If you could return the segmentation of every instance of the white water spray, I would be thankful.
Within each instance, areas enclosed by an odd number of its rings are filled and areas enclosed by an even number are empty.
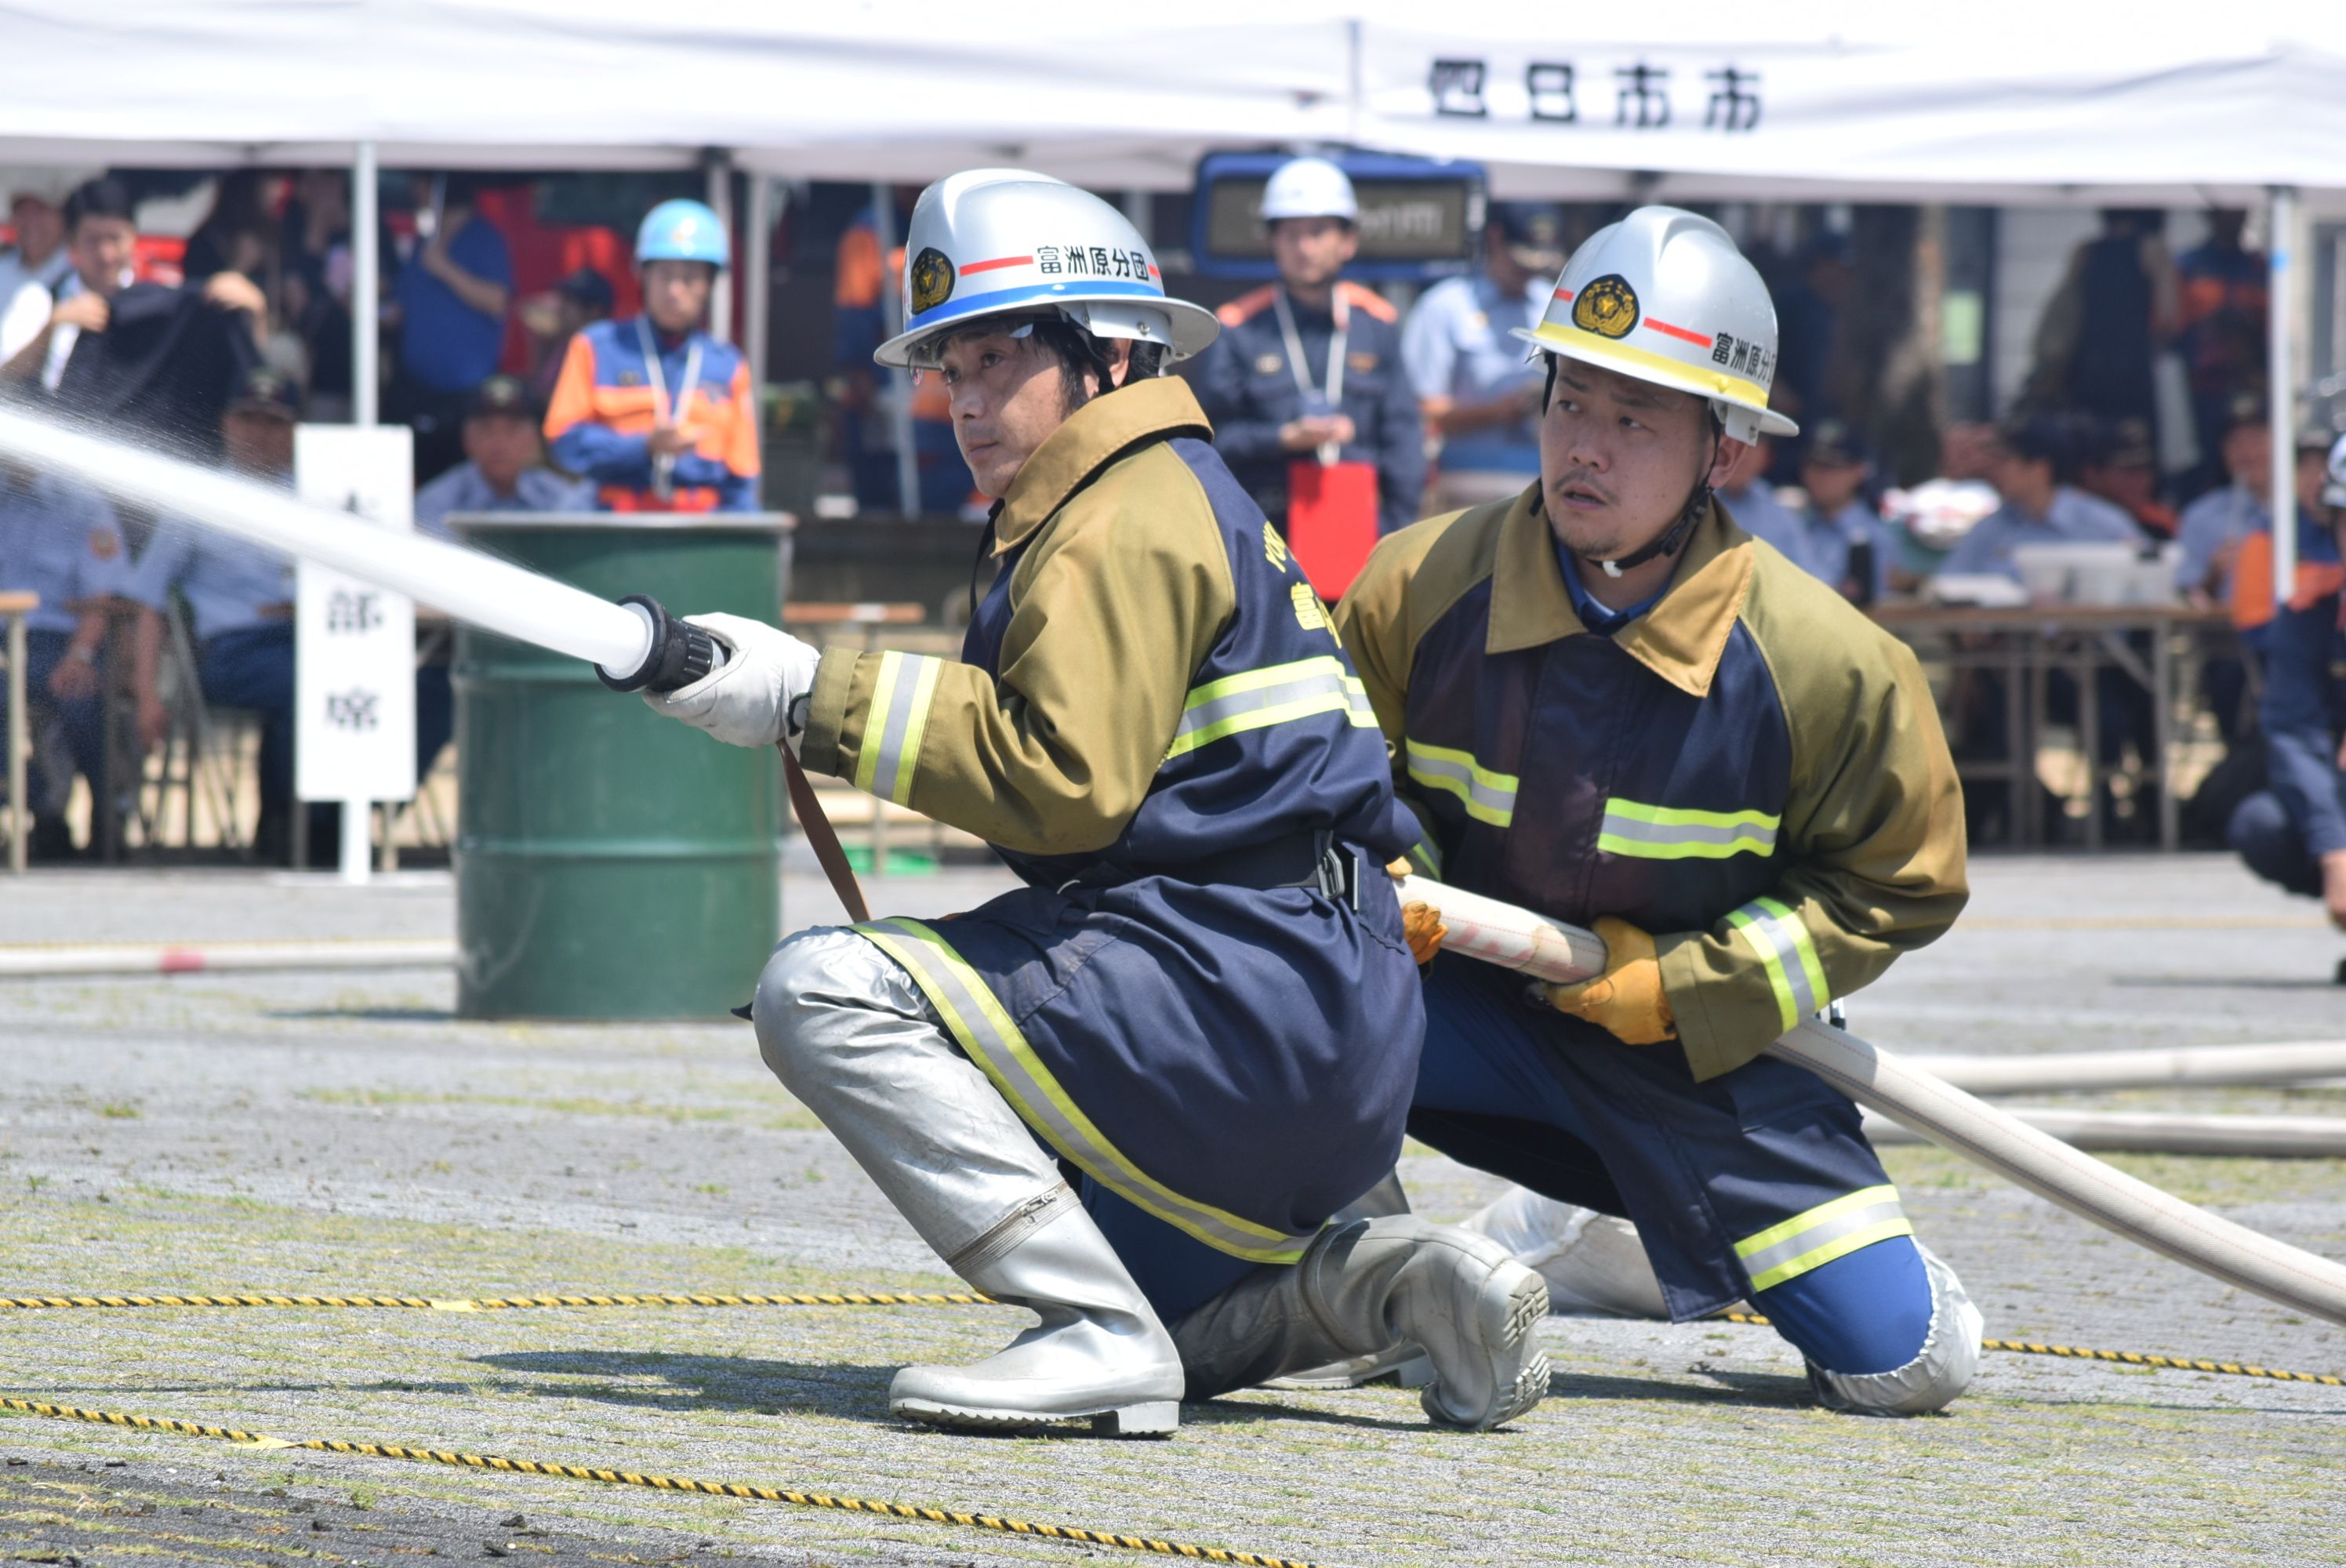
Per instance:
[[[6,408],[0,408],[0,457],[66,477],[167,516],[178,516],[287,555],[301,557],[406,595],[464,621],[617,671],[632,671],[645,665],[653,637],[648,616],[472,549],[426,535],[379,528],[352,516],[304,504],[283,491]]]

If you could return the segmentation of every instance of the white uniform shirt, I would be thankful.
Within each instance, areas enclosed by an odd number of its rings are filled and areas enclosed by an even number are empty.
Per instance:
[[[13,358],[39,333],[50,316],[56,290],[71,274],[70,258],[62,245],[39,267],[29,266],[16,250],[0,257],[0,363]]]

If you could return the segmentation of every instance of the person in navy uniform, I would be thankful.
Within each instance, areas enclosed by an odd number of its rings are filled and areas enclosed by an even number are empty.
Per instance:
[[[1287,528],[1290,463],[1314,459],[1369,463],[1376,467],[1380,533],[1394,532],[1417,519],[1425,477],[1423,431],[1418,404],[1402,365],[1398,312],[1382,296],[1339,275],[1358,251],[1358,200],[1349,179],[1333,163],[1303,157],[1280,167],[1266,187],[1262,212],[1280,279],[1220,308],[1221,339],[1199,358],[1194,380],[1198,402],[1215,426],[1217,450],[1240,484],[1283,535]]]

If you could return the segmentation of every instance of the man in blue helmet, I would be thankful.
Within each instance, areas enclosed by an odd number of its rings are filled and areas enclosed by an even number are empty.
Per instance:
[[[593,322],[572,340],[546,414],[544,431],[558,465],[595,483],[597,505],[607,510],[690,512],[756,510],[760,468],[756,402],[746,361],[740,351],[700,330],[717,272],[729,263],[729,238],[714,211],[694,200],[669,200],[652,209],[638,229],[636,255],[645,306],[641,316]]]

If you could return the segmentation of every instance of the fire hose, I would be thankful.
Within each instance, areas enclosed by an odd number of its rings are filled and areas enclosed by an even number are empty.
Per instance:
[[[2299,1311],[2346,1325],[2346,1266],[2297,1248],[2208,1212],[2106,1165],[1845,1031],[1811,1019],[1768,1047],[1768,1054],[1812,1071],[1852,1099],[2097,1226],[2218,1279]],[[1593,932],[1416,875],[1399,882],[1402,901],[1428,903],[1448,929],[1443,948],[1555,983],[1586,980],[1605,968],[1605,944]]]

